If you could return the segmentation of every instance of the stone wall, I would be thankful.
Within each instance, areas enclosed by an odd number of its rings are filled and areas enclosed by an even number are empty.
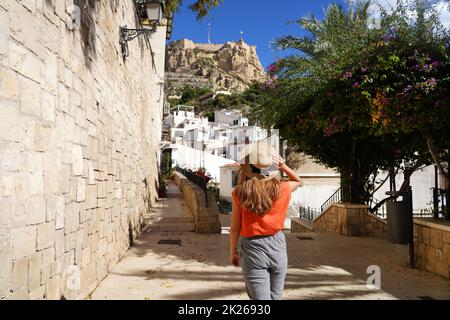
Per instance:
[[[322,214],[313,221],[314,230],[320,232],[332,232],[349,236],[358,236],[367,234],[367,226],[366,228],[367,221],[368,207],[364,205],[344,204],[333,204]]]
[[[208,207],[206,204],[205,194],[203,190],[178,172],[174,172],[173,178],[176,184],[180,189],[187,206],[188,206],[195,219],[196,232],[201,233],[221,233],[221,226],[218,207],[215,201],[213,193],[209,191],[207,195],[208,201]]]
[[[335,205],[332,205],[328,208],[312,222],[314,231],[321,232],[331,232],[340,234],[341,232],[341,228],[338,221],[338,210],[336,210]]]
[[[371,213],[368,213],[367,228],[367,235],[372,237],[376,237],[387,238],[387,221],[382,219],[375,215]]]
[[[292,217],[290,218],[291,222],[291,233],[305,233],[314,232],[313,224],[303,219]]]
[[[199,49],[200,50],[208,51],[213,52],[220,50],[223,46],[223,44],[203,44],[197,43],[196,45],[195,43],[195,48]]]
[[[333,204],[319,216],[315,218],[312,222],[297,218],[291,218],[291,232],[331,232],[348,236],[370,236],[387,238],[387,222],[368,212],[368,207],[364,205],[344,204]]]
[[[450,279],[450,222],[445,223],[443,222],[439,223],[435,222],[431,219],[414,219],[414,241],[415,251],[416,267],[438,274],[449,279]]]
[[[157,178],[158,139],[160,126],[161,84],[164,74],[157,74],[164,65],[164,41],[165,27],[152,37],[141,36],[129,43],[130,56],[123,61],[119,41],[119,25],[135,26],[135,14],[132,1],[84,1],[80,27],[72,28],[68,13],[77,0],[9,0],[0,2],[0,163],[0,298],[17,299],[37,298],[58,299],[85,298],[116,264],[140,231],[143,213],[147,211],[156,197],[155,183]],[[152,61],[151,48],[156,54]]]

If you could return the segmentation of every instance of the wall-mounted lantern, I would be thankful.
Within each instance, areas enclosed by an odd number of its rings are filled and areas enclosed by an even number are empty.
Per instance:
[[[136,29],[129,29],[125,27],[120,27],[120,42],[122,49],[122,54],[124,58],[128,56],[128,49],[127,42],[132,40],[142,34],[147,34],[156,32],[158,25],[162,22],[165,6],[165,0],[134,0],[138,16],[139,16],[142,28]]]

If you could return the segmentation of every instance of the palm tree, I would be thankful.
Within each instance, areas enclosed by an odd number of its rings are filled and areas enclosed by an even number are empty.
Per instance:
[[[360,51],[366,46],[371,33],[375,33],[375,29],[369,27],[370,21],[370,8],[373,1],[367,0],[354,2],[350,1],[348,10],[345,10],[342,5],[334,3],[329,5],[325,11],[325,15],[323,19],[319,21],[313,14],[292,22],[300,26],[308,34],[298,37],[289,35],[280,37],[275,39],[272,45],[275,50],[293,50],[297,53],[280,60],[280,64],[282,68],[280,75],[287,77],[296,77],[306,74],[313,74],[317,72],[321,73],[325,70],[323,65],[329,63],[335,71],[342,66],[338,65],[342,60],[345,62],[349,59],[344,59],[348,54]]]
[[[219,5],[222,1],[223,0],[197,0],[188,7],[193,11],[197,13],[197,19],[200,19],[199,20],[203,18],[208,14],[210,10]],[[171,12],[172,13],[178,10],[181,6],[183,2],[183,0],[167,0],[166,4],[167,12]]]
[[[336,79],[356,64],[360,62],[369,43],[378,39],[381,31],[370,27],[371,17],[370,10],[372,2],[368,0],[350,2],[347,9],[335,3],[331,4],[326,8],[324,18],[319,20],[313,14],[293,22],[306,31],[306,35],[298,37],[292,36],[286,36],[275,39],[272,46],[277,50],[294,50],[294,54],[280,60],[277,65],[279,66],[277,74],[280,85],[272,105],[267,107],[270,111],[269,122],[275,119],[280,127],[292,125],[291,118],[298,114],[306,114],[310,115],[320,111],[314,107],[314,102],[322,96],[326,91],[331,79]],[[307,134],[299,140],[312,139],[310,144],[300,141],[301,149],[307,153],[313,148],[313,153],[325,158],[327,153],[343,155],[332,165],[340,168],[342,186],[351,186],[352,193],[346,194],[346,200],[361,204],[365,197],[365,178],[372,170],[371,163],[363,155],[369,144],[364,141],[360,142],[352,136],[351,132],[347,131],[340,134],[335,143],[329,144],[324,140],[317,144],[318,135],[313,139],[311,135],[316,135],[314,129],[310,129],[311,136]],[[337,145],[340,151],[333,149]],[[359,165],[363,159],[364,166]],[[330,122],[327,118],[323,122]]]

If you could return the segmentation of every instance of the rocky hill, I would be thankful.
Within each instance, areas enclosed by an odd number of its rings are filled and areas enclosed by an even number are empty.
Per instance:
[[[266,73],[260,62],[256,52],[256,47],[247,44],[243,41],[233,42],[228,42],[224,44],[197,44],[187,39],[171,42],[167,47],[166,68],[166,82],[169,96],[179,94],[181,89],[188,84],[197,87],[207,87],[216,90],[227,90],[233,92],[242,92],[254,81],[263,82],[266,78]]]

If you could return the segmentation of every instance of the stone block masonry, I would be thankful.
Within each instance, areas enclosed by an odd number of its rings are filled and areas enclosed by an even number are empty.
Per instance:
[[[292,219],[291,232],[297,233],[302,232],[309,232],[313,231],[322,232],[331,232],[349,236],[369,236],[387,238],[387,223],[383,220],[375,215],[370,213],[366,205],[362,205],[343,203],[334,203],[320,215],[310,222],[297,218]]]
[[[81,299],[87,297],[118,261],[129,247],[129,242],[140,233],[144,214],[157,198],[156,186],[162,107],[161,81],[164,77],[165,27],[159,27],[155,34],[140,37],[129,43],[129,57],[124,61],[119,43],[119,26],[135,27],[135,13],[133,1],[112,1],[106,0],[84,1],[80,23],[72,29],[69,14],[79,0],[9,0],[0,2],[0,285],[0,299]]]
[[[175,184],[180,188],[183,198],[194,217],[195,221],[195,231],[198,233],[221,233],[221,226],[218,207],[216,203],[212,192],[208,191],[208,204],[206,207],[206,200],[204,191],[181,174],[175,171],[173,175]]]
[[[314,230],[320,232],[332,232],[348,236],[361,236],[367,234],[368,207],[364,205],[359,205],[343,203],[334,204],[314,220]]]
[[[448,279],[450,279],[450,223],[445,221],[438,221],[431,219],[414,219],[414,244],[416,264],[417,267],[435,273]]]

